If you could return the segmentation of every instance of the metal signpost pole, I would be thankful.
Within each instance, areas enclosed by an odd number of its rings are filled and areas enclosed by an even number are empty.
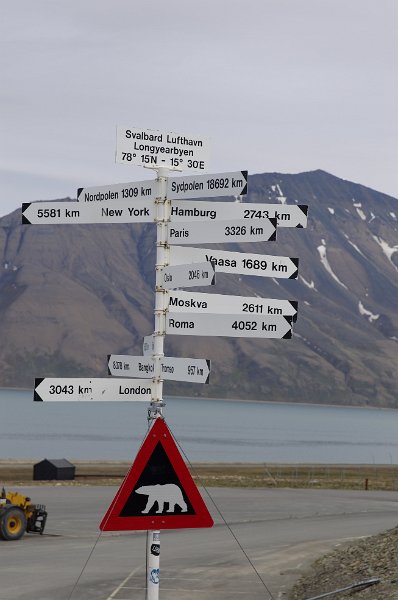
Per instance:
[[[163,401],[163,382],[161,374],[161,361],[164,356],[165,312],[166,292],[160,285],[159,273],[166,264],[167,226],[167,205],[166,201],[168,168],[158,168],[157,174],[158,189],[156,203],[156,224],[157,230],[156,253],[156,283],[154,321],[155,319],[153,358],[154,363],[153,384],[153,395],[148,413],[149,428],[162,415]],[[146,600],[159,600],[160,562],[160,531],[148,531],[147,538],[147,577]]]

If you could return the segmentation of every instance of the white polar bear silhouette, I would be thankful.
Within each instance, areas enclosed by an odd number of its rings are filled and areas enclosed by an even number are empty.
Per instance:
[[[170,513],[175,511],[175,507],[178,506],[181,508],[181,512],[187,512],[187,506],[183,498],[181,490],[177,485],[173,484],[155,484],[157,485],[141,486],[134,491],[139,494],[148,495],[148,500],[146,506],[142,512],[142,514],[148,513],[157,502],[158,506],[156,513],[162,513],[164,509],[164,504],[168,503],[169,507],[166,512]]]

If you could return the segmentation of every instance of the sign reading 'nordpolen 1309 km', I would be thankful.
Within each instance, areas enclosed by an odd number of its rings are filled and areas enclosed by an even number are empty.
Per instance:
[[[261,223],[265,219],[276,218],[278,227],[290,227],[305,228],[307,225],[307,219],[308,205],[297,205],[257,204],[234,202],[185,201],[177,200],[171,200],[170,219],[172,223],[180,221],[191,221],[234,220],[242,219],[248,227],[250,224]]]
[[[237,296],[218,294],[213,294],[194,292],[188,292],[180,290],[168,291],[168,309],[169,313],[184,313],[189,312],[230,314],[242,314],[248,316],[253,315],[282,315],[291,316],[295,322],[297,316],[298,302],[287,300]]]
[[[170,247],[169,252],[170,265],[186,264],[188,261],[193,263],[208,260],[215,266],[217,272],[234,273],[234,274],[278,278],[285,278],[296,279],[298,274],[299,259],[289,257],[225,251],[202,248],[183,247],[175,245]]]
[[[229,314],[185,313],[183,314],[166,314],[166,334],[177,335],[192,335],[225,337],[282,338],[291,338],[292,332],[291,322],[293,317],[280,315],[270,316],[261,316],[255,315],[245,316],[241,314]]]
[[[146,181],[112,184],[108,185],[83,188],[79,188],[77,192],[77,200],[80,202],[99,202],[111,200],[139,200],[143,199],[152,200],[157,197],[157,180],[146,180]]]
[[[168,224],[168,244],[197,244],[227,242],[249,242],[272,241],[276,240],[276,219],[266,219],[256,224],[244,223],[240,220],[213,222],[208,222],[204,225],[202,222],[188,222],[172,224]]]
[[[201,198],[205,197],[232,196],[238,196],[247,194],[247,185],[248,171],[238,171],[218,174],[189,176],[173,178],[168,178],[167,187],[167,199]]]
[[[152,393],[151,395],[152,388],[150,383],[144,379],[133,379],[115,380],[110,378],[36,378],[35,382],[34,401],[144,401],[146,402],[151,401]]]
[[[190,170],[203,171],[208,170],[209,155],[207,138],[203,138],[155,130],[146,130],[139,128],[117,126],[116,163],[134,164],[154,168],[164,167],[181,170]]]
[[[22,207],[22,224],[94,224],[117,223],[134,223],[153,222],[155,217],[154,203],[147,200],[139,200],[132,202],[119,201],[103,204],[84,204],[76,202],[46,202],[24,203]]]

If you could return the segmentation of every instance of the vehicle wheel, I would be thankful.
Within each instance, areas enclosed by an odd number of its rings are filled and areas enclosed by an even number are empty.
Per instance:
[[[0,537],[5,540],[10,541],[20,539],[24,534],[26,530],[27,522],[24,512],[20,508],[13,506],[0,512]]]

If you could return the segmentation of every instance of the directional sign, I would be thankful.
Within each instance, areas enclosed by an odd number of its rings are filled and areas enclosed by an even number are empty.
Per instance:
[[[174,441],[171,433],[164,420],[158,417],[148,433],[131,468],[125,478],[100,524],[100,531],[122,531],[212,527],[213,521],[203,500]]]
[[[212,221],[204,223],[198,222],[188,222],[172,224],[168,224],[168,240],[169,244],[194,244],[228,242],[245,242],[276,241],[276,219],[265,219],[260,222],[246,224],[243,220],[216,222]]]
[[[173,178],[168,178],[167,193],[168,199],[197,198],[223,196],[238,196],[247,194],[247,183],[248,171],[239,171],[233,172],[209,175],[202,175]]]
[[[79,188],[77,192],[77,200],[80,202],[100,202],[110,200],[138,200],[143,199],[152,200],[157,197],[157,187],[158,185],[156,180],[147,180],[147,181],[113,184],[102,186]]]
[[[169,250],[169,259],[171,265],[175,265],[184,264],[188,262],[197,262],[205,260],[209,260],[215,267],[217,272],[221,272],[264,277],[297,279],[299,259],[280,256],[264,255],[236,252],[222,251],[203,248],[196,248],[176,246],[171,246]]]
[[[265,316],[234,314],[205,314],[185,313],[183,314],[166,314],[166,334],[181,335],[210,336],[244,337],[263,338],[291,338],[292,331],[291,326],[292,317],[277,315],[273,316]]]
[[[297,312],[298,302],[294,301],[253,297],[249,297],[215,294],[209,294],[196,292],[194,293],[182,291],[170,291],[168,295],[169,299],[168,308],[169,313],[185,313],[189,312],[202,313],[241,314],[249,317],[252,315],[267,315],[265,316],[278,315],[291,316],[294,322],[297,318]]]
[[[258,204],[234,202],[224,202],[171,200],[170,219],[172,223],[182,221],[210,221],[217,220],[219,221],[243,219],[246,226],[261,224],[264,219],[276,218],[278,227],[290,227],[305,228],[307,224],[308,205],[298,205]]]
[[[146,336],[143,339],[143,355],[145,356],[152,355],[154,351],[154,338],[153,333],[152,335]]]
[[[209,383],[210,365],[210,361],[206,359],[185,358],[175,357],[160,357],[161,379],[168,380],[184,381],[194,383]],[[110,375],[120,377],[133,377],[152,378],[154,375],[154,359],[150,356],[110,355],[108,359],[108,370]]]
[[[215,269],[212,263],[208,261],[197,263],[192,263],[184,265],[172,266],[171,267],[167,266],[158,271],[157,284],[158,285],[165,289],[174,289],[180,287],[190,287],[211,285],[215,285]]]
[[[128,201],[119,201],[108,202],[104,204],[84,204],[76,202],[45,202],[23,203],[22,208],[22,224],[85,224],[153,222],[155,218],[155,214],[154,203],[147,200]]]
[[[34,401],[147,401],[151,401],[151,383],[143,379],[126,379],[117,381],[111,378],[36,378],[35,382]]]
[[[154,130],[148,130],[132,127],[117,127],[117,139],[116,162],[132,165],[137,164],[143,166],[155,168],[164,167],[173,168],[181,170],[190,170],[203,171],[208,170],[208,141],[204,138]]]

